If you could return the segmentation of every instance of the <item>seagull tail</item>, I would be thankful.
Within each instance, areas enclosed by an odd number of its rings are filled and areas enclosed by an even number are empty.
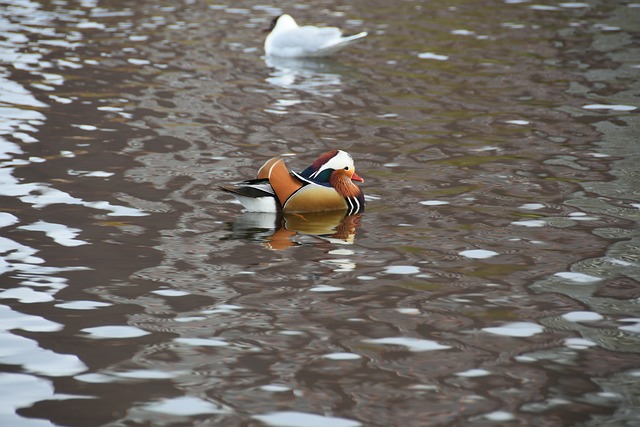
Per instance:
[[[362,32],[357,34],[343,37],[332,41],[321,48],[316,56],[324,56],[332,54],[350,45],[367,36],[368,32]]]
[[[367,32],[362,32],[357,34],[343,37],[341,39],[341,44],[344,43],[351,43],[362,38],[366,37],[368,34]]]

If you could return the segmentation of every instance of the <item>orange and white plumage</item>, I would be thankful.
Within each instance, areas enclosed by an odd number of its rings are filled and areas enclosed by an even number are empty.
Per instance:
[[[313,212],[343,210],[348,214],[363,212],[365,203],[363,191],[353,181],[363,182],[363,179],[356,174],[353,159],[347,152],[340,150],[332,150],[322,155],[310,166],[300,173],[290,172],[281,157],[275,157],[267,161],[259,170],[256,179],[241,182],[233,186],[221,186],[223,191],[233,194],[249,212]]]

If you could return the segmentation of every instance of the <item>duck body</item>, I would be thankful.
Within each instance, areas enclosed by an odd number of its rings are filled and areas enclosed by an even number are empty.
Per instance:
[[[289,213],[334,211],[343,210],[348,214],[363,212],[365,204],[363,191],[353,181],[363,182],[363,179],[356,174],[352,158],[349,154],[341,150],[332,150],[322,155],[310,166],[300,173],[290,172],[281,157],[275,157],[267,161],[259,170],[256,179],[244,181],[232,186],[222,186],[221,190],[232,194],[238,199],[248,212],[281,212]]]
[[[284,14],[274,19],[271,25],[270,32],[265,41],[264,46],[266,55],[287,58],[321,57],[330,55],[365,37],[368,33],[364,32],[349,36],[343,36],[340,28],[332,27],[299,26],[290,15]]]

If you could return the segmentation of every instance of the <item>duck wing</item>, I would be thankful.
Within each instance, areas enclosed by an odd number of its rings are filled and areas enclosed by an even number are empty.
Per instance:
[[[218,187],[223,191],[237,196],[241,196],[253,198],[266,197],[274,197],[275,195],[274,191],[270,184],[268,179],[255,179],[240,182],[232,186],[230,185],[222,186]]]

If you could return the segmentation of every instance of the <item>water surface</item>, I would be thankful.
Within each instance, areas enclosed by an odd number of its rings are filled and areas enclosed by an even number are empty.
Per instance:
[[[0,375],[0,424],[15,426],[217,425],[222,426],[437,426],[478,425],[619,426],[639,423],[640,309],[638,94],[640,4],[631,2],[434,1],[273,3],[185,1],[39,1],[0,1]],[[248,214],[216,186],[249,178],[271,156],[288,153],[287,163],[299,171],[332,147],[352,153],[367,197],[367,211],[355,217],[313,216],[280,218]],[[349,32],[369,31],[368,39],[333,58],[310,61],[265,60],[262,51],[263,30],[275,15],[287,11],[303,23],[339,25]]]

